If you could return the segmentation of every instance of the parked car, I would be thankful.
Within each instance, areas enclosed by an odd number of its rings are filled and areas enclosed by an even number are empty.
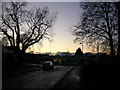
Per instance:
[[[52,61],[44,61],[42,67],[44,69],[50,69],[48,70],[53,69],[54,69],[54,63],[53,65]]]

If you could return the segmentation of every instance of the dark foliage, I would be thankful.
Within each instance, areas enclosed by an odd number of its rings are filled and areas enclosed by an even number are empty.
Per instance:
[[[80,48],[78,48],[75,53],[75,56],[79,56],[83,55],[83,53]]]

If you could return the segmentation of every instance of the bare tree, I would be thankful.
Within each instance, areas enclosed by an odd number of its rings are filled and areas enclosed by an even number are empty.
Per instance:
[[[118,2],[114,2],[115,5],[117,10],[115,10],[119,13],[117,13],[118,17],[118,42],[117,55],[120,56],[120,1]]]
[[[3,33],[6,35],[9,41],[11,46],[18,46],[16,47],[20,48],[20,43],[22,44],[21,49],[22,47],[22,52],[26,52],[24,51],[30,46],[36,43],[45,38],[50,39],[50,38],[53,34],[51,30],[56,18],[56,12],[50,13],[48,8],[47,7],[35,9],[33,10],[27,10],[24,8],[28,5],[27,4],[26,2],[12,2],[10,3],[3,3],[2,10],[2,23],[3,23],[1,28]],[[6,4],[8,5],[5,5]]]
[[[2,4],[2,26],[0,28],[4,34],[5,35],[6,35],[9,41],[11,46],[17,46],[18,50],[18,53],[25,53],[26,49],[32,45],[34,45],[36,43],[40,42],[45,38],[49,39],[50,40],[53,35],[52,30],[53,25],[55,21],[57,12],[50,13],[48,7],[40,8],[31,10],[27,10],[26,7],[27,7],[27,3],[25,2],[6,2]],[[20,49],[21,47],[21,51]]]
[[[78,22],[78,24],[74,26],[73,32],[73,35],[77,36],[76,37],[76,39],[75,39],[78,43],[81,39],[83,40],[84,38],[84,41],[88,43],[90,45],[94,44],[95,42],[99,42],[99,47],[102,49],[106,49],[107,47],[110,51],[110,53],[113,57],[115,54],[115,48],[114,48],[117,44],[118,46],[118,26],[117,22],[118,20],[117,16],[118,17],[116,13],[117,13],[114,3],[110,2],[92,2],[88,3],[84,2],[86,3],[81,3],[81,7],[83,10],[83,12],[80,22]]]

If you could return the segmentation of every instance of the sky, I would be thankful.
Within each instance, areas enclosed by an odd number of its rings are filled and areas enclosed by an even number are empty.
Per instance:
[[[28,4],[28,8],[30,9],[39,7],[43,8],[41,7],[47,6],[49,8],[50,12],[56,11],[58,12],[56,21],[53,27],[53,31],[55,34],[53,37],[53,41],[51,42],[47,41],[49,40],[44,40],[43,44],[42,46],[38,45],[36,45],[33,47],[35,52],[50,52],[54,53],[61,52],[67,52],[67,51],[71,52],[75,52],[77,48],[82,47],[82,46],[73,42],[73,41],[75,38],[70,31],[70,27],[74,26],[78,21],[78,18],[79,20],[81,14],[80,3],[78,2],[29,2]],[[84,47],[83,52],[87,52],[88,51],[87,48]]]
[[[71,0],[74,2],[67,2],[69,1],[66,2],[62,1],[64,2],[59,1],[61,2],[54,2],[55,1],[51,2],[41,2],[34,0],[36,2],[33,2],[33,0],[28,0],[26,1],[30,1],[32,2],[28,2],[27,8],[30,9],[47,6],[50,10],[50,12],[56,11],[58,12],[57,17],[57,19],[54,26],[53,27],[53,31],[55,34],[53,37],[53,42],[49,42],[48,40],[44,40],[43,44],[42,46],[37,44],[33,48],[35,49],[32,49],[33,51],[41,53],[46,52],[50,52],[54,53],[61,52],[67,52],[67,51],[71,52],[75,52],[78,47],[82,48],[82,45],[75,43],[73,41],[75,38],[76,37],[72,35],[70,31],[70,27],[74,26],[79,20],[80,16],[82,13],[82,11],[80,7],[80,2],[75,2],[73,1],[75,0]],[[87,48],[87,45],[83,45],[83,52],[90,52],[90,50],[91,49]]]

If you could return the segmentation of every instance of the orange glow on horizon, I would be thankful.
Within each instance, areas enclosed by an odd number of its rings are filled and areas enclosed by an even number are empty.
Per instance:
[[[51,53],[57,53],[57,52],[70,52],[70,53],[75,53],[76,52],[77,48],[74,48],[74,49],[50,49],[50,48],[43,48],[41,47],[41,50],[40,49],[34,48],[34,49],[33,48],[30,50],[29,49],[26,50],[26,52],[30,52],[33,51],[34,53],[47,53],[47,52],[51,52]],[[89,50],[84,50],[83,53],[86,53],[86,52],[93,52]],[[79,48],[79,47],[78,47]]]

